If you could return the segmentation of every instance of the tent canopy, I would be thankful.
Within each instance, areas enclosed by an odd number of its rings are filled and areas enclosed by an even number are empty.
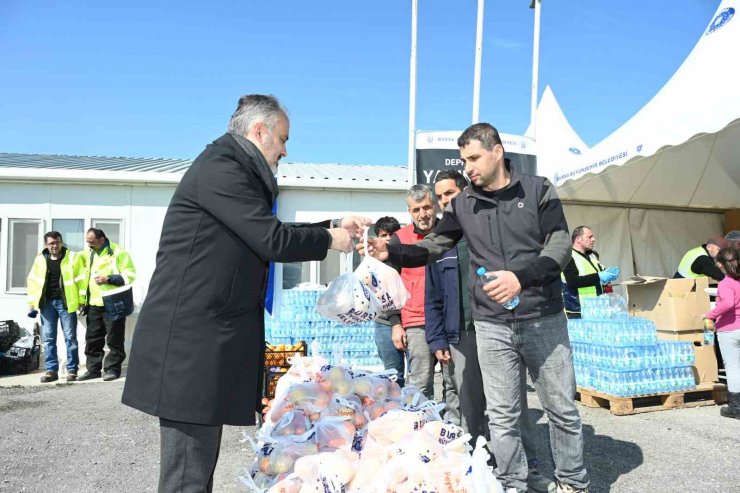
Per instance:
[[[730,0],[724,0],[696,45],[682,65],[654,98],[617,130],[590,150],[585,146],[567,121],[550,89],[546,89],[537,112],[537,138],[538,170],[556,184],[561,198],[575,202],[623,204],[629,206],[655,206],[671,208],[724,209],[740,207],[740,90],[740,73],[734,61],[740,41],[740,22]]]

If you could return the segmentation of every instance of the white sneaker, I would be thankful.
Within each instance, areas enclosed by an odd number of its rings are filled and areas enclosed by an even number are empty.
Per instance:
[[[588,488],[577,488],[571,485],[566,484],[558,481],[557,486],[557,493],[589,493]]]

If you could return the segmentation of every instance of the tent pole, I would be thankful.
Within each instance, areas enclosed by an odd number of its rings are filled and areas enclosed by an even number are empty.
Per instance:
[[[408,153],[408,180],[409,186],[415,183],[415,134],[416,88],[416,81],[417,77],[416,73],[417,57],[417,30],[418,0],[411,0],[412,11],[411,40],[410,68],[409,95],[409,130]]]
[[[532,67],[531,107],[530,114],[530,124],[532,131],[532,138],[536,139],[536,115],[538,95],[538,80],[539,58],[540,25],[541,5],[541,0],[532,0],[530,7],[534,6],[534,33]]]
[[[484,11],[484,6],[485,0],[478,0],[477,21],[475,56],[474,84],[473,95],[472,123],[475,124],[479,122],[480,88],[482,53],[483,25]]]

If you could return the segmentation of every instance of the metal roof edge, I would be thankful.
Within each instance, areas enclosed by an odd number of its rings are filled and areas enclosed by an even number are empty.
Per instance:
[[[112,184],[135,184],[178,185],[184,173],[141,172],[63,169],[45,169],[0,167],[0,181],[27,182],[66,182]]]
[[[369,190],[379,192],[408,191],[409,186],[407,181],[386,181],[363,179],[333,179],[327,178],[321,179],[311,178],[313,179],[286,177],[281,177],[278,181],[278,185],[280,189],[321,189],[347,190]]]

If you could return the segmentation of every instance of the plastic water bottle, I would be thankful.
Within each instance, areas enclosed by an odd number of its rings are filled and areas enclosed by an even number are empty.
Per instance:
[[[487,273],[485,267],[479,267],[476,272],[476,273],[481,280],[484,285],[488,284],[496,279],[496,276],[490,273]],[[520,297],[516,296],[508,301],[501,305],[508,310],[513,310],[518,306]]]

